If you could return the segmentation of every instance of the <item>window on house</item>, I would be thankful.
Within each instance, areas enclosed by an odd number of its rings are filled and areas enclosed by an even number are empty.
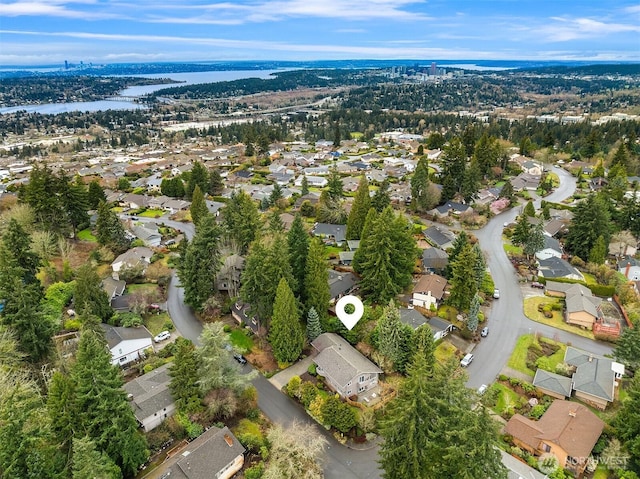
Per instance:
[[[359,382],[364,382],[365,380],[365,376],[363,375],[362,374],[359,378]]]
[[[548,444],[544,443],[543,446],[543,450],[546,452],[550,452],[551,448]]]
[[[359,385],[358,390],[359,393],[365,391],[366,389],[366,387],[364,386],[360,386]]]

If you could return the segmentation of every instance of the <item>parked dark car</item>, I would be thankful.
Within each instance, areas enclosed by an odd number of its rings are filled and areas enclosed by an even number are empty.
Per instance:
[[[248,364],[247,363],[247,359],[242,355],[237,353],[235,354],[234,355],[234,359],[239,363],[242,365]]]
[[[544,284],[537,282],[532,282],[531,285],[532,288],[544,289],[545,288]]]

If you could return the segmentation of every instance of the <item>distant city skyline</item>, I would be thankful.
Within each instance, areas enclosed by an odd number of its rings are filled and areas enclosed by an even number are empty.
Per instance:
[[[152,0],[129,1],[77,0],[0,0],[0,65],[17,65],[95,63],[184,61],[392,59],[511,60],[640,61],[640,5],[639,1],[551,0],[247,0],[220,1],[184,0],[163,3]]]

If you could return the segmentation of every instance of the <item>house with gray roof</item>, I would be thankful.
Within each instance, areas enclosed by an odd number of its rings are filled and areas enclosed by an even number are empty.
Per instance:
[[[116,327],[103,323],[101,326],[105,332],[105,338],[112,356],[111,364],[123,366],[145,357],[144,349],[153,349],[152,336],[150,332],[143,326],[134,328]]]
[[[619,386],[618,382],[624,374],[624,365],[607,358],[568,346],[564,360],[566,364],[575,367],[572,377],[572,387],[576,397],[590,405],[603,410],[616,398]]]
[[[170,364],[164,364],[162,366],[132,380],[124,385],[125,390],[130,404],[136,418],[146,433],[158,426],[167,418],[174,414],[176,410],[176,406],[170,391],[169,386],[171,379],[169,372]]]
[[[196,439],[189,443],[169,457],[156,469],[146,476],[149,479],[230,479],[243,467],[245,449],[230,430],[226,426],[222,428],[212,426]]]
[[[112,277],[117,280],[119,280],[119,273],[125,269],[142,268],[143,272],[150,263],[153,251],[147,247],[138,246],[130,249],[117,257],[111,264],[112,270]]]
[[[435,340],[441,339],[448,335],[454,328],[453,324],[449,323],[449,322],[437,317],[428,318],[415,309],[405,308],[399,308],[401,322],[410,326],[415,330],[425,325],[427,325],[431,330]]]
[[[103,290],[107,293],[109,300],[113,300],[114,298],[122,295],[126,287],[126,282],[123,280],[116,280],[111,277],[106,277],[101,282],[101,286]]]
[[[619,266],[618,271],[624,275],[628,280],[632,281],[636,281],[640,280],[640,261],[631,256],[624,256],[618,263]]]
[[[311,231],[313,235],[323,238],[327,242],[334,243],[339,246],[345,242],[346,238],[346,225],[333,224],[327,223],[316,223]]]
[[[539,260],[538,275],[548,279],[561,278],[574,279],[582,281],[584,280],[583,274],[565,260],[561,258],[554,257],[550,257],[543,260]]]
[[[473,211],[472,207],[468,205],[453,201],[449,201],[444,204],[436,207],[428,212],[434,216],[446,216],[450,214],[457,216],[465,212],[469,211]]]
[[[535,253],[535,257],[539,260],[549,259],[547,258],[554,257],[561,258],[563,254],[563,249],[558,240],[552,237],[547,235],[543,235],[544,239],[543,247]]]
[[[378,385],[378,377],[383,371],[358,351],[340,336],[334,333],[323,333],[312,342],[312,346],[319,353],[312,359],[317,367],[317,373],[325,378],[325,382],[343,398],[362,394]]]
[[[455,239],[455,235],[448,230],[441,228],[437,226],[432,226],[423,230],[423,234],[425,238],[431,245],[444,250],[453,246],[453,243]]]
[[[157,224],[156,226],[154,223],[146,223],[142,224],[136,225],[131,228],[131,232],[139,239],[148,247],[159,247],[163,236],[158,232]]]
[[[570,398],[572,394],[572,383],[571,378],[554,373],[546,371],[542,369],[537,369],[532,384],[542,392],[554,398],[561,399]]]
[[[430,247],[423,250],[422,255],[422,259],[423,269],[425,273],[432,272],[436,273],[443,272],[446,268],[448,264],[448,254],[442,249],[435,247]]]
[[[351,293],[357,285],[357,278],[352,272],[338,271],[328,268],[328,280],[330,291],[331,303],[335,303],[343,296]]]

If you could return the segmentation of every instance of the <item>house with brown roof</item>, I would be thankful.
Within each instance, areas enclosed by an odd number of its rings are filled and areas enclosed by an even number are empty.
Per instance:
[[[170,456],[158,467],[147,476],[150,479],[208,479],[212,478],[221,479],[229,479],[242,469],[244,462],[244,455],[245,449],[226,426],[222,428],[211,427],[197,438],[180,450],[176,451]]]
[[[590,289],[583,285],[579,284],[563,283],[551,281],[547,281],[546,286],[546,290],[549,295],[563,297],[565,298],[565,319],[567,323],[576,325],[592,330],[595,322],[602,322],[604,318],[601,307],[602,299],[594,296]]]
[[[437,308],[444,296],[447,284],[447,280],[442,276],[435,274],[428,274],[420,277],[420,278],[413,288],[412,298],[414,306],[422,307],[426,309]]]
[[[511,436],[516,445],[535,455],[551,454],[557,458],[559,465],[577,475],[581,474],[584,470],[591,452],[603,430],[605,423],[585,406],[577,403],[563,400],[555,400],[538,421],[534,421],[519,414],[514,415],[506,425],[505,432]]]
[[[326,384],[344,398],[356,395],[361,396],[378,385],[378,377],[383,371],[358,351],[340,336],[334,333],[323,333],[312,342],[312,346],[319,353],[312,359],[317,367],[317,373],[325,379]]]

